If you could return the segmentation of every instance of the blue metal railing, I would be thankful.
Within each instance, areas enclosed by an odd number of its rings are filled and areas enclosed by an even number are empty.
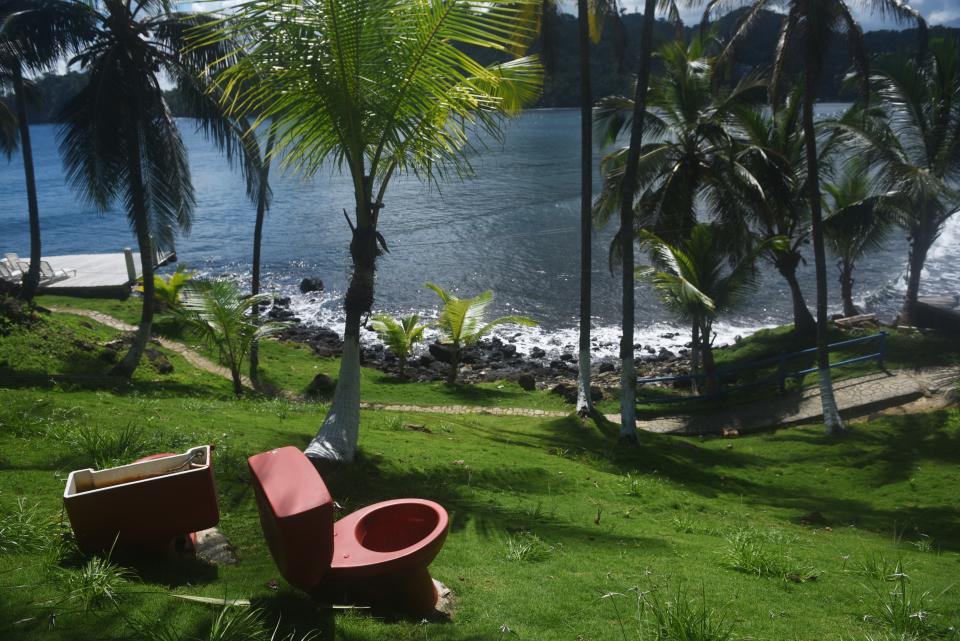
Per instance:
[[[643,403],[669,403],[693,400],[715,399],[726,394],[763,386],[775,384],[781,393],[785,393],[787,379],[793,379],[799,383],[808,374],[818,371],[816,366],[790,371],[789,360],[818,352],[815,347],[790,353],[781,353],[774,356],[726,368],[718,368],[713,375],[715,392],[708,394],[647,397],[638,400]],[[873,342],[877,342],[876,352],[849,358],[830,364],[831,369],[842,367],[870,360],[876,360],[881,370],[885,370],[884,359],[885,359],[887,332],[880,332],[873,335],[836,342],[828,345],[828,351]],[[754,371],[776,365],[776,371],[770,375],[745,384],[724,387],[723,381],[732,379],[736,373],[748,370]],[[706,374],[651,377],[637,379],[637,386],[656,383],[665,383],[702,381],[706,383],[710,377]]]

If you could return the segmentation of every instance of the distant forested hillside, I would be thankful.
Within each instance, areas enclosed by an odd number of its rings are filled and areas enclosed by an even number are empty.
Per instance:
[[[538,107],[576,107],[579,98],[578,75],[578,47],[575,17],[563,13],[554,17],[550,31],[549,71]],[[630,92],[631,78],[641,32],[642,14],[633,13],[622,16],[627,45],[618,60],[616,38],[607,37],[595,48],[592,63],[595,97]],[[772,12],[767,12],[758,19],[749,38],[742,43],[734,58],[735,74],[742,75],[754,69],[766,70],[772,57],[783,16]],[[62,107],[84,81],[83,74],[73,72],[63,76],[48,75],[38,80],[41,100],[31,111],[31,123],[53,122]],[[830,47],[819,95],[820,100],[838,100],[852,97],[841,89],[842,81],[848,69],[848,56],[845,40]],[[911,56],[916,47],[916,29],[875,31],[865,34],[868,51],[873,56],[900,53]],[[657,23],[654,34],[656,45],[676,37],[676,27],[662,20]],[[723,39],[727,36],[739,12],[735,12],[716,22],[715,33]],[[931,38],[945,37],[960,38],[960,28],[935,27],[931,29]],[[171,90],[168,94],[175,115],[185,115],[177,92]],[[699,27],[686,27],[683,32],[688,39],[699,31]],[[542,53],[542,43],[537,42],[532,49],[533,53]],[[492,62],[489,57],[477,52],[477,57],[484,62]],[[607,34],[612,35],[614,29],[608,29]]]

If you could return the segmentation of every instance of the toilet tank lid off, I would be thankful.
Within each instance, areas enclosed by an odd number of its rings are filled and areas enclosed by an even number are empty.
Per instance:
[[[251,472],[261,487],[275,518],[280,519],[292,517],[321,508],[332,508],[333,500],[323,480],[309,459],[296,447],[288,446],[258,454],[249,458],[248,462]]]

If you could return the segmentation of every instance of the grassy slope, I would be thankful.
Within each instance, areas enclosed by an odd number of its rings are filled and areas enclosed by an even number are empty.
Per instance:
[[[21,366],[8,364],[0,384],[0,509],[11,511],[20,496],[53,522],[62,518],[59,498],[67,471],[92,464],[89,432],[110,436],[139,425],[139,436],[122,456],[215,442],[222,528],[237,547],[240,564],[212,569],[189,564],[136,567],[139,576],[120,595],[123,612],[168,623],[182,634],[205,634],[215,613],[210,607],[171,599],[169,592],[250,598],[286,630],[316,628],[339,639],[497,639],[504,624],[524,639],[622,639],[613,603],[625,617],[630,639],[633,587],[671,590],[681,584],[727,615],[740,639],[859,639],[878,630],[862,618],[887,586],[854,570],[869,558],[904,561],[915,589],[937,593],[954,583],[960,568],[960,513],[955,500],[960,471],[960,411],[872,421],[841,442],[826,442],[818,428],[798,429],[734,440],[687,441],[645,434],[639,450],[615,450],[612,426],[584,426],[576,420],[362,413],[361,460],[328,480],[335,498],[347,509],[392,497],[421,496],[438,500],[451,512],[451,536],[432,568],[435,576],[454,588],[460,603],[453,625],[389,621],[363,614],[322,612],[280,579],[263,541],[243,461],[246,455],[281,445],[305,445],[322,418],[322,406],[270,400],[233,400],[226,383],[176,362],[176,372],[164,379],[145,370],[131,388],[105,382],[94,389],[60,385],[48,388],[11,384],[7,374]],[[79,575],[76,558],[40,551],[0,554],[0,639],[117,639],[131,633],[111,606],[81,614],[69,594],[68,579]],[[800,584],[732,570],[727,555],[730,533],[747,526],[752,536],[783,541],[797,568],[819,570],[819,579]],[[72,359],[71,332],[89,329],[67,319],[59,331],[57,320],[42,334],[0,338],[0,360],[45,345],[42,367],[61,372]],[[956,591],[938,598],[942,610],[957,623]],[[525,560],[509,559],[509,550],[535,541]],[[406,421],[426,424],[431,434],[403,429]],[[608,591],[627,595],[601,599]],[[279,578],[279,591],[267,586]]]

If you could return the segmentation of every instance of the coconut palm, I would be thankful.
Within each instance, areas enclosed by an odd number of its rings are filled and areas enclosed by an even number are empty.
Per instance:
[[[828,196],[827,215],[824,221],[825,241],[837,260],[841,297],[844,316],[853,316],[861,313],[853,301],[854,271],[856,264],[865,254],[882,247],[894,225],[901,218],[896,196],[871,193],[871,179],[866,166],[858,162],[851,162],[836,182],[823,184]]]
[[[637,63],[637,74],[630,132],[630,140],[624,164],[624,178],[621,185],[619,238],[621,247],[622,329],[620,349],[621,363],[621,424],[618,441],[626,445],[635,445],[638,441],[636,426],[636,374],[634,356],[635,291],[634,260],[634,200],[637,189],[637,173],[645,131],[652,50],[653,29],[657,5],[667,4],[675,8],[673,2],[666,3],[662,0],[645,0],[640,50]]]
[[[387,314],[378,314],[373,317],[371,325],[385,345],[396,355],[399,361],[399,374],[403,378],[407,360],[412,352],[413,346],[421,340],[424,332],[428,325],[419,323],[421,316],[414,314],[397,320]]]
[[[230,370],[234,393],[239,396],[243,393],[243,383],[241,373],[244,359],[253,341],[276,333],[284,327],[283,323],[257,323],[251,314],[253,308],[270,300],[270,295],[249,296],[235,284],[225,280],[192,283],[184,290],[181,315],[194,337],[209,348],[217,350],[221,360]]]
[[[787,244],[783,249],[771,248],[762,255],[777,271],[786,282],[791,295],[794,330],[800,336],[815,336],[816,323],[807,305],[797,277],[797,270],[804,261],[803,247],[810,243],[809,200],[805,197],[806,173],[804,133],[800,124],[801,93],[794,90],[780,108],[770,113],[760,108],[740,109],[737,114],[737,128],[742,139],[741,162],[762,186],[762,190],[752,189],[740,190],[741,215],[724,221],[729,226],[739,226],[756,244],[776,236],[787,238]],[[819,149],[821,166],[827,166],[825,153],[834,148]]]
[[[670,242],[649,231],[642,231],[640,235],[642,244],[650,251],[652,266],[637,268],[637,276],[651,283],[667,309],[674,313],[680,321],[690,324],[692,328],[692,362],[696,363],[701,357],[704,367],[707,393],[712,394],[719,390],[712,347],[713,338],[712,327],[718,315],[732,310],[745,301],[757,282],[756,260],[762,253],[775,246],[785,246],[785,239],[780,237],[770,238],[741,256],[736,243],[718,224],[697,223],[693,226],[688,237],[678,242]],[[696,381],[698,374],[694,366],[692,375]]]
[[[89,6],[95,29],[92,37],[72,60],[88,74],[88,83],[62,110],[58,140],[69,183],[81,196],[103,211],[115,203],[123,205],[138,242],[144,286],[142,311],[134,342],[114,372],[126,376],[133,375],[150,336],[153,318],[154,263],[157,250],[172,250],[177,232],[190,230],[195,198],[183,140],[163,95],[163,76],[175,82],[203,132],[232,155],[240,149],[233,126],[225,120],[218,103],[207,95],[199,71],[217,51],[184,52],[186,33],[203,25],[206,19],[196,15],[171,13],[169,0],[101,0]]]
[[[41,72],[48,69],[59,59],[92,35],[92,22],[90,12],[82,3],[66,0],[0,0],[0,89],[12,88],[14,106],[0,100],[0,149],[10,158],[18,143],[22,150],[27,198],[30,235],[30,267],[24,277],[21,295],[24,300],[32,300],[38,288],[40,279],[41,245],[40,218],[28,117],[28,104],[33,85],[24,74]]]
[[[817,337],[818,371],[824,420],[829,434],[836,435],[845,431],[834,397],[829,361],[827,314],[828,292],[822,218],[819,160],[814,115],[816,88],[824,66],[825,54],[832,39],[839,37],[847,40],[852,63],[866,83],[868,64],[861,28],[853,17],[847,0],[750,0],[746,2],[735,0],[709,0],[704,11],[702,25],[706,27],[714,8],[750,4],[736,23],[721,58],[727,59],[746,35],[757,17],[771,5],[780,4],[787,10],[775,55],[770,85],[772,102],[775,108],[779,106],[787,62],[797,56],[803,66],[803,103],[801,120],[805,138],[806,184],[810,206],[811,234],[814,256],[817,290]],[[922,41],[926,40],[926,24],[920,15],[902,0],[871,0],[865,4],[873,11],[891,15],[900,20],[917,21]]]
[[[502,116],[514,114],[537,95],[542,72],[534,59],[524,58],[483,66],[468,51],[506,52],[525,49],[535,32],[535,22],[524,18],[530,1],[484,0],[386,0],[374,3],[351,0],[333,3],[310,0],[251,0],[238,5],[223,24],[219,37],[243,44],[246,55],[219,79],[231,107],[260,114],[260,122],[275,130],[285,164],[310,175],[331,163],[348,172],[354,186],[354,215],[346,217],[353,236],[349,247],[354,270],[345,297],[344,349],[338,383],[327,419],[306,452],[312,457],[346,462],[354,459],[359,427],[359,332],[362,318],[373,306],[376,260],[388,247],[377,226],[392,176],[405,173],[431,180],[470,174],[467,134],[470,127],[497,136]]]
[[[436,325],[442,334],[442,342],[450,346],[451,364],[447,382],[451,384],[455,384],[458,373],[462,348],[474,344],[498,325],[513,324],[528,326],[536,326],[536,322],[527,317],[514,315],[501,317],[489,322],[483,320],[487,308],[493,300],[493,292],[488,290],[472,298],[460,298],[446,291],[436,284],[427,283],[425,284],[441,298],[443,305]]]
[[[922,273],[928,252],[941,233],[947,221],[960,206],[960,193],[956,187],[960,172],[960,45],[955,40],[945,39],[931,42],[929,55],[919,60],[901,57],[884,60],[872,79],[888,117],[888,127],[847,127],[854,140],[862,143],[860,149],[869,153],[877,170],[880,189],[898,193],[906,205],[901,223],[908,235],[909,247],[906,294],[899,322],[910,325],[914,320]]]
[[[645,186],[636,199],[636,227],[651,230],[665,238],[685,238],[696,223],[701,198],[718,216],[739,219],[742,213],[742,204],[731,186],[742,183],[745,189],[761,191],[758,182],[740,161],[734,127],[736,113],[764,97],[764,83],[748,76],[731,88],[717,87],[714,78],[717,70],[713,58],[706,53],[706,40],[695,38],[688,44],[673,42],[663,45],[657,53],[664,70],[651,80],[649,102],[654,111],[647,115],[650,138],[642,147],[637,181]],[[604,186],[595,206],[596,219],[603,225],[619,206],[627,147],[622,147],[606,155],[602,163]],[[595,122],[605,145],[612,145],[631,124],[633,100],[613,95],[600,101]]]
[[[261,277],[261,253],[263,230],[265,215],[270,206],[271,192],[269,181],[269,176],[276,137],[275,131],[271,130],[268,135],[265,145],[261,153],[256,154],[258,183],[258,187],[256,191],[256,214],[254,232],[251,278],[251,294],[256,296],[260,293]],[[250,349],[250,377],[254,384],[258,384],[259,356],[259,343],[255,338]],[[253,121],[244,119],[248,124],[245,134],[245,140],[256,141],[256,133],[253,127]],[[260,306],[256,306],[251,309],[255,320],[259,318]],[[259,151],[259,142],[256,149]]]
[[[617,51],[624,49],[625,29],[619,18],[619,0],[577,0],[580,98],[580,160],[581,164],[580,179],[580,279],[578,389],[576,406],[578,415],[582,417],[588,416],[592,409],[590,390],[591,364],[592,250],[593,164],[593,104],[592,83],[590,67],[591,45],[600,42],[605,22],[613,18]],[[553,55],[552,27],[558,8],[558,0],[541,0],[539,9],[541,25],[541,43],[545,62],[549,73]]]

